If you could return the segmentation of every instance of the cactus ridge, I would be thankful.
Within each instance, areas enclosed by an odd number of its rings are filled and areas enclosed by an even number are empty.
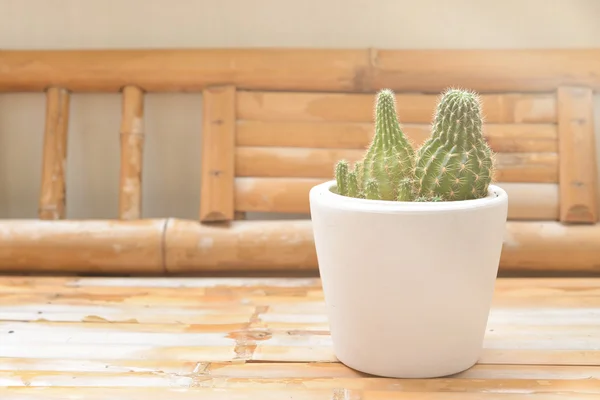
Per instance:
[[[494,155],[481,132],[483,123],[480,100],[476,93],[459,89],[449,89],[443,93],[436,107],[431,136],[415,151],[411,142],[404,134],[398,120],[394,93],[388,89],[382,89],[377,96],[375,111],[375,130],[373,138],[362,159],[355,162],[352,169],[347,160],[340,160],[335,166],[336,187],[339,195],[377,200],[404,201],[450,201],[472,199],[486,196],[494,171]]]

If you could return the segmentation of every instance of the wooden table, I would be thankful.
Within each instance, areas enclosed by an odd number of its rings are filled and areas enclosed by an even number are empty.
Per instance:
[[[416,380],[385,379],[358,373],[337,362],[333,353],[319,279],[143,278],[70,278],[2,277],[0,283],[0,399],[128,399],[262,399],[326,400],[433,399],[600,399],[600,279],[499,279],[485,342],[485,350],[478,365],[463,373],[442,379]]]

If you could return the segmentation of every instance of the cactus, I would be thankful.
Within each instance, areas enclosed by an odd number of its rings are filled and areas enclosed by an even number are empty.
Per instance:
[[[414,169],[414,150],[410,142],[401,129],[397,116],[394,92],[388,89],[383,89],[378,93],[375,110],[375,132],[372,140],[362,160],[356,162],[352,171],[348,170],[348,162],[344,160],[339,161],[335,169],[336,182],[339,194],[349,195],[347,186],[348,174],[353,172],[356,177],[357,191],[353,191],[353,197],[387,200],[398,200],[400,193],[400,183],[406,176],[412,176]],[[406,191],[403,191],[402,199]]]
[[[376,200],[381,200],[381,197],[379,189],[379,185],[377,181],[373,178],[369,178],[366,182],[365,187],[365,196],[367,199]]]
[[[335,172],[337,189],[338,194],[345,196],[349,195],[348,194],[347,187],[348,173],[349,169],[348,166],[348,162],[345,160],[341,160],[337,163]]]
[[[411,144],[404,134],[398,121],[394,93],[387,88],[378,93],[375,111],[375,132],[371,143],[364,157],[363,164],[363,180],[375,179],[378,186],[380,196],[382,200],[395,200],[398,196],[398,185],[402,179],[412,173],[414,166],[414,150]]]
[[[483,137],[481,107],[477,94],[468,90],[450,89],[443,93],[437,106],[432,128],[432,136],[415,152],[412,145],[403,132],[398,121],[394,93],[388,89],[383,89],[377,95],[375,111],[375,131],[373,139],[361,160],[356,161],[352,169],[347,160],[340,160],[335,167],[335,176],[338,194],[351,197],[375,200],[432,202],[474,199],[486,196],[494,171],[493,153]]]
[[[416,197],[437,198],[448,201],[473,199],[486,196],[493,172],[493,155],[482,134],[482,121],[480,100],[476,94],[467,90],[450,89],[443,93],[437,107],[432,128],[432,136],[426,140],[416,153]]]

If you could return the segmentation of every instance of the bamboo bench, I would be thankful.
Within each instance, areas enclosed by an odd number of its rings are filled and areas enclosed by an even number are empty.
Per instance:
[[[600,277],[499,277],[482,354],[477,366],[454,376],[429,380],[382,379],[357,372],[339,363],[333,353],[321,284],[317,277],[274,278],[276,271],[316,273],[317,267],[308,215],[308,190],[313,184],[331,178],[333,162],[339,157],[356,158],[370,138],[374,91],[384,85],[397,91],[400,120],[417,143],[425,137],[437,94],[448,85],[471,87],[483,95],[487,137],[498,154],[500,183],[510,194],[510,212],[500,271],[591,274],[600,270],[600,239],[592,94],[600,89],[600,50],[470,51],[314,50],[128,50],[120,51],[0,51],[0,91],[45,91],[48,98],[38,220],[0,220],[0,399],[108,398],[146,399],[155,395],[177,399],[280,399],[331,400],[354,399],[474,400],[485,399],[596,399],[600,393],[600,357],[597,322],[600,308]],[[159,91],[203,91],[203,105],[201,201],[198,220],[142,218],[142,178],[144,93]],[[76,92],[122,92],[120,214],[116,220],[65,220],[65,166],[70,94]],[[122,277],[34,276],[43,273],[161,275],[153,277]],[[264,273],[267,277],[214,277],[220,273]],[[204,272],[206,277],[163,276]],[[256,213],[272,214],[268,221]]]
[[[312,185],[332,177],[333,164],[338,158],[357,159],[372,135],[373,93],[382,86],[394,89],[397,94],[399,115],[408,135],[418,143],[426,137],[438,93],[448,86],[463,86],[482,93],[486,135],[498,156],[498,182],[510,195],[509,219],[500,271],[600,272],[600,234],[592,94],[600,88],[599,50],[539,50],[439,51],[274,49],[240,50],[1,51],[0,56],[0,91],[45,91],[47,98],[46,119],[38,220],[1,220],[0,271],[11,271],[142,274],[172,274],[232,271],[316,271],[317,265],[308,210],[308,190]],[[203,115],[201,173],[201,197],[198,220],[143,218],[141,201],[143,144],[144,92],[203,92]],[[65,167],[70,94],[74,92],[122,92],[120,208],[118,220],[65,220]],[[273,213],[274,218],[256,220],[254,213]],[[280,214],[292,214],[298,217],[284,218]]]

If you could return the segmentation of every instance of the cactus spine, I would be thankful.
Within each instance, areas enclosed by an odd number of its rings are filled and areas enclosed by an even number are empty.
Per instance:
[[[432,128],[432,136],[426,140],[416,153],[416,186],[417,196],[422,196],[428,198],[438,197],[446,201],[473,199],[486,196],[493,173],[493,155],[482,134],[482,121],[480,100],[476,94],[465,90],[451,89],[443,93],[437,107]]]
[[[485,197],[494,172],[494,164],[493,153],[482,135],[482,121],[480,100],[476,94],[470,91],[455,89],[450,89],[443,93],[437,106],[432,128],[432,134],[416,152],[408,139],[403,132],[398,121],[394,93],[387,88],[378,92],[375,110],[375,131],[373,139],[362,160],[355,162],[352,169],[346,160],[339,161],[334,169],[338,195],[375,200],[433,202],[463,200]]]

